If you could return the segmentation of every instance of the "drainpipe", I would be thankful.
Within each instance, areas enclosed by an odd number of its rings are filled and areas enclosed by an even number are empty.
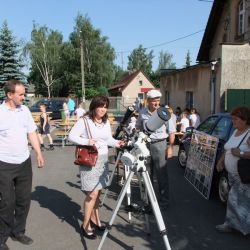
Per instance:
[[[211,77],[210,81],[211,87],[211,107],[210,105],[211,109],[211,114],[214,114],[216,110],[216,64],[219,62],[216,60],[210,62],[211,70]]]

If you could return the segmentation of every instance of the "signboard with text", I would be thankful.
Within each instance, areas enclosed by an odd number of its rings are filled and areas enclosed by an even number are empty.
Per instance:
[[[218,138],[209,135],[198,131],[194,130],[191,140],[187,163],[184,176],[206,199],[209,199],[215,162],[217,149],[218,145]]]

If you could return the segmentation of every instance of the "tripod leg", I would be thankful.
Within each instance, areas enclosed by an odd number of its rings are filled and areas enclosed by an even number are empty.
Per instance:
[[[143,200],[144,207],[146,203],[147,206],[148,205],[148,201],[147,190],[145,189],[145,185],[143,184],[141,176],[141,172],[137,172],[137,176],[139,184],[140,194],[142,202]],[[149,217],[147,213],[144,214],[146,225],[146,231],[148,235],[150,234]]]
[[[127,197],[127,205],[129,206],[131,203],[131,186],[129,185],[126,191]],[[130,171],[130,170],[129,166],[126,165],[124,166],[125,170],[125,179],[126,181],[129,175]],[[131,212],[128,212],[129,222],[131,221]]]
[[[158,226],[159,229],[164,241],[165,246],[167,250],[171,250],[167,235],[167,230],[165,226],[159,206],[155,195],[154,191],[149,175],[147,171],[142,171],[141,173],[143,178],[146,189],[151,203]]]
[[[107,236],[107,235],[111,229],[112,225],[120,207],[125,195],[126,195],[127,190],[130,185],[130,183],[134,174],[134,170],[131,170],[125,183],[118,198],[116,207],[115,208],[113,211],[112,216],[110,220],[106,229],[105,230],[100,243],[98,247],[98,250],[101,250],[102,246],[103,245],[105,240]]]
[[[106,189],[105,188],[105,192],[102,200],[100,204],[98,205],[101,207],[103,206],[104,202],[109,191],[108,187],[111,185],[114,175],[117,165],[118,166],[122,153],[122,151],[119,151],[115,164],[114,168],[110,176],[108,185]]]

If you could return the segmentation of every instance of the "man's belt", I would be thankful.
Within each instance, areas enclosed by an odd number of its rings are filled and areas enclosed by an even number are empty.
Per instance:
[[[149,143],[153,144],[166,140],[166,138],[162,138],[164,139],[151,139],[151,142]]]

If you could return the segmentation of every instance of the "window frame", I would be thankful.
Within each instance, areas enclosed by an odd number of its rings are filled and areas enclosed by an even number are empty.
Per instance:
[[[170,105],[170,93],[167,89],[165,92],[165,103],[166,105]]]
[[[244,34],[245,32],[245,0],[241,0],[238,4],[238,13],[237,11],[238,17],[237,16],[238,21],[238,24],[237,35],[240,36]]]
[[[185,100],[186,104],[186,108],[192,109],[194,106],[194,92],[192,91],[186,91],[186,98]]]

